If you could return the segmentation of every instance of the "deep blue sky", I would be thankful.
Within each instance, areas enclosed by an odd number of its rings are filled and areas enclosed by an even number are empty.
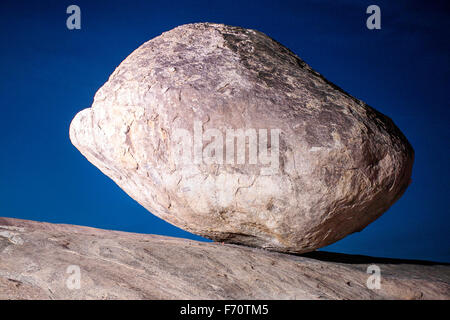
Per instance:
[[[91,104],[95,93],[122,60],[142,43],[178,25],[193,22],[218,22],[260,30],[288,47],[324,76],[350,93],[392,118],[411,142],[416,153],[412,184],[401,199],[386,213],[363,231],[352,235],[325,249],[331,251],[389,257],[424,259],[450,262],[449,169],[449,68],[450,10],[445,1],[243,1],[113,1],[75,0],[36,1],[2,0],[0,4],[0,37],[1,43],[0,76],[0,216],[83,225],[111,229],[200,239],[162,221],[146,211],[83,157],[70,143],[68,132],[70,121],[77,112]],[[81,30],[69,31],[66,27],[66,7],[72,4],[80,6],[82,15]],[[366,9],[372,3],[381,7],[381,30],[370,31],[365,27]]]

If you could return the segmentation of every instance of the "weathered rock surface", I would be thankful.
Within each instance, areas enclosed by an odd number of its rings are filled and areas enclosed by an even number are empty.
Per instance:
[[[143,44],[122,62],[95,96],[92,107],[79,112],[70,125],[70,139],[86,158],[112,179],[134,199],[154,214],[183,229],[214,240],[260,247],[283,252],[306,252],[332,243],[351,233],[361,230],[388,209],[402,194],[409,184],[414,154],[409,142],[390,119],[330,83],[289,50],[260,32],[217,24],[200,23],[181,26]],[[250,138],[246,146],[247,158],[241,164],[235,154],[228,159],[225,155],[235,147],[226,148],[229,129],[238,130],[265,129],[269,131],[257,131],[259,143],[264,143],[264,135],[270,143],[258,146],[256,163],[249,159],[254,144]],[[189,142],[191,154],[180,152]],[[264,157],[264,149],[268,144],[270,158]],[[179,161],[180,154],[193,161]],[[185,137],[179,137],[180,128],[185,131]],[[197,140],[199,130],[204,136]]]
[[[316,252],[301,256],[272,252],[266,250],[227,244],[209,243],[151,235],[129,233],[76,226],[44,223],[6,218],[0,218],[0,299],[450,299],[450,266],[446,265],[413,261],[376,258]],[[381,270],[380,289],[368,289],[366,285],[368,277],[367,267],[375,263]],[[69,289],[67,282],[73,287],[76,283],[73,278],[75,268],[70,266],[80,267],[80,289]]]

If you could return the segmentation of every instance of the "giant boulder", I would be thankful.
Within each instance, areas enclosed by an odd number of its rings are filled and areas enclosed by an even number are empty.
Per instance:
[[[332,243],[354,232],[361,230],[388,209],[403,193],[409,184],[414,153],[408,141],[390,119],[332,84],[284,46],[258,31],[217,24],[198,23],[180,26],[143,44],[122,62],[96,94],[92,106],[78,113],[71,123],[70,140],[86,158],[112,179],[128,194],[155,215],[183,229],[214,240],[260,247],[283,252],[307,252]]]

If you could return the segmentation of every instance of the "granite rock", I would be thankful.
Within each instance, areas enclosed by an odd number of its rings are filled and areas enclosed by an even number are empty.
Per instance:
[[[389,118],[332,84],[284,46],[258,31],[211,23],[197,23],[177,27],[143,44],[124,60],[95,95],[92,106],[78,113],[70,125],[70,139],[77,149],[91,162],[112,179],[130,196],[155,215],[185,230],[217,241],[242,244],[284,252],[307,252],[330,244],[354,232],[361,230],[385,212],[403,193],[409,185],[414,155],[412,147],[402,133]]]
[[[390,259],[322,252],[314,252],[303,255],[293,255],[237,245],[201,242],[153,235],[121,232],[69,225],[53,224],[7,218],[0,218],[0,299],[241,299],[396,299],[450,299],[450,265],[421,261]],[[380,286],[369,288],[368,283],[372,284],[370,270],[374,265],[380,269]]]

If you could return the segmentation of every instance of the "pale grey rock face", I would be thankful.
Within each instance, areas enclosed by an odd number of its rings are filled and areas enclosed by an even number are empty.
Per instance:
[[[84,156],[150,212],[183,229],[214,240],[260,247],[283,252],[306,252],[332,243],[354,232],[361,230],[388,209],[403,193],[409,184],[414,154],[409,142],[390,119],[330,83],[289,50],[260,32],[217,24],[200,23],[180,26],[143,44],[122,62],[96,94],[92,106],[78,113],[71,123],[70,140]],[[238,140],[234,157],[226,158],[234,146],[226,148],[230,129],[253,131],[245,147],[248,156],[239,162]],[[256,145],[255,135],[258,142],[256,162],[251,156]],[[187,156],[180,162],[180,155]]]
[[[69,225],[60,225],[5,218],[0,218],[0,299],[315,299],[450,299],[450,266],[431,262],[398,260],[315,252],[302,256],[273,252],[256,248],[225,244],[209,243],[152,235],[121,232]],[[373,265],[379,266],[381,279],[379,289],[369,288],[371,274],[367,273],[368,267]]]

